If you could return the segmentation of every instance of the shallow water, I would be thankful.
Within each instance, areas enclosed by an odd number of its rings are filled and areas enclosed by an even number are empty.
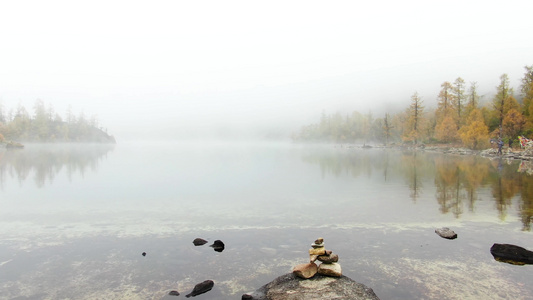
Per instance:
[[[90,145],[28,145],[22,150],[0,151],[0,299],[181,299],[197,284],[209,278],[216,283],[212,290],[193,299],[235,299],[290,271],[293,266],[308,261],[307,250],[316,238],[323,237],[327,248],[338,254],[343,274],[372,288],[381,299],[533,299],[532,265],[518,266],[495,261],[489,251],[493,243],[511,243],[533,250],[531,219],[533,212],[533,176],[521,171],[520,162],[422,152],[274,143],[127,143],[114,146]],[[455,240],[442,239],[433,232],[444,225],[453,229],[460,236]],[[226,246],[223,252],[216,252],[207,245],[221,239]],[[196,247],[191,242],[198,237],[208,240],[208,244]],[[179,290],[180,296],[166,296],[170,290]]]

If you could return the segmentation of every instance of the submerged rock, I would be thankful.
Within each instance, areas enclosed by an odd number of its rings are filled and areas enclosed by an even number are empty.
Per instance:
[[[446,227],[442,227],[444,228],[436,229],[435,231],[438,235],[444,238],[449,239],[453,239],[457,238],[457,234],[452,230]]]
[[[493,256],[495,260],[512,264],[518,265],[533,264],[533,252],[519,246],[514,245],[510,244],[499,244],[495,243],[490,249],[490,251]]]
[[[206,280],[198,284],[194,287],[192,292],[186,295],[187,298],[192,297],[205,293],[209,291],[213,288],[214,284],[215,283],[211,280]]]
[[[169,295],[174,296],[178,296],[181,294],[177,291],[173,290],[174,291],[170,291],[169,294]]]
[[[220,240],[216,240],[212,245],[209,246],[215,249],[214,250],[218,252],[222,252],[225,248],[225,247],[224,243]]]
[[[200,246],[205,244],[209,241],[207,241],[201,238],[197,238],[193,240],[193,244],[196,246]]]
[[[241,299],[262,300],[267,300],[271,299],[282,300],[320,300],[325,299],[348,300],[380,300],[372,289],[345,276],[342,276],[337,278],[319,275],[319,274],[310,279],[302,279],[291,273],[281,276],[275,279],[271,282],[263,286],[254,292],[243,295]]]
[[[144,252],[143,251],[142,256],[146,256],[146,252]]]

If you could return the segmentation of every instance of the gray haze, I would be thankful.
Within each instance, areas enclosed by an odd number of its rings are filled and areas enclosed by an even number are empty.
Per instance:
[[[533,47],[531,15],[533,1],[519,1],[269,1],[2,1],[0,5],[0,100],[5,107],[14,108],[20,103],[31,109],[36,98],[50,104],[62,115],[70,104],[74,111],[98,115],[100,123],[120,140],[136,138],[177,138],[185,136],[227,136],[256,133],[261,135],[292,131],[304,124],[317,121],[322,109],[329,113],[372,110],[375,115],[407,107],[411,95],[418,90],[428,107],[434,104],[441,83],[461,77],[467,82],[478,81],[481,94],[492,93],[499,82],[499,76],[507,72],[513,86],[518,88],[525,66],[533,64]]]

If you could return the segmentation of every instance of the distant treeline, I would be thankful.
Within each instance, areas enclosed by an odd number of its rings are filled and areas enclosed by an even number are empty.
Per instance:
[[[103,128],[99,128],[96,116],[87,119],[82,112],[76,117],[69,106],[64,120],[59,114],[55,112],[52,106],[45,107],[43,101],[37,100],[34,105],[32,116],[25,107],[20,104],[15,110],[12,109],[7,112],[0,102],[0,142],[10,141],[31,142],[42,142],[46,143],[55,142],[85,142],[108,143],[115,143],[114,137],[106,133]]]
[[[533,138],[533,65],[524,67],[526,71],[522,79],[517,98],[506,73],[500,76],[500,83],[496,88],[496,92],[490,100],[480,101],[482,97],[478,93],[478,87],[477,82],[471,82],[467,88],[465,81],[460,77],[452,82],[443,82],[439,93],[436,97],[436,108],[426,110],[422,99],[416,91],[411,97],[409,106],[403,112],[392,114],[387,113],[381,118],[374,118],[371,113],[364,115],[356,111],[345,115],[338,113],[328,115],[323,112],[319,122],[302,127],[298,132],[292,134],[292,139],[296,141],[321,141],[343,143],[359,141],[368,142],[379,142],[383,144],[398,143],[460,143],[465,146],[474,149],[479,149],[487,147],[491,138],[500,139],[509,142],[516,143],[519,135]]]

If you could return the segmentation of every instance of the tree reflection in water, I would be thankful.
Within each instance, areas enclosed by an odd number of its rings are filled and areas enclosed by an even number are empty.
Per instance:
[[[96,171],[101,160],[106,158],[107,154],[114,149],[114,145],[90,144],[39,145],[33,145],[29,144],[23,149],[5,149],[0,151],[0,188],[10,178],[17,178],[20,184],[25,181],[32,175],[35,183],[38,188],[42,187],[48,182],[52,182],[56,174],[64,169],[70,181],[73,175],[78,172],[83,176],[87,170]]]
[[[518,202],[518,215],[522,221],[524,231],[531,231],[531,224],[533,220],[533,169],[533,163],[526,163],[515,160],[493,159],[477,156],[461,156],[436,153],[411,151],[403,152],[384,150],[367,150],[344,148],[331,151],[310,151],[303,156],[306,162],[319,165],[323,176],[332,175],[336,177],[349,173],[354,178],[365,175],[369,177],[374,172],[380,172],[383,176],[383,182],[394,180],[400,177],[404,179],[409,187],[411,199],[415,202],[420,198],[428,181],[433,178],[436,191],[435,198],[439,206],[440,212],[444,214],[452,213],[456,218],[460,218],[466,208],[469,212],[475,212],[476,206],[476,201],[481,200],[477,192],[483,188],[489,189],[499,218],[504,221],[508,214],[508,210],[512,207],[513,199]]]

